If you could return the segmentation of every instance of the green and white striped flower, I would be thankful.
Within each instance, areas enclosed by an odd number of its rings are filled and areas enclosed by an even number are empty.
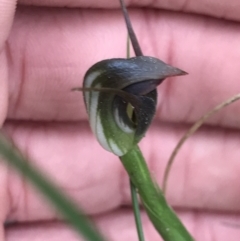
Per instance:
[[[84,79],[83,88],[84,98],[87,111],[89,116],[91,128],[102,147],[118,156],[124,155],[136,145],[145,134],[152,120],[155,113],[157,101],[157,93],[156,88],[166,77],[186,74],[181,70],[173,67],[156,58],[144,56],[139,56],[128,59],[112,59],[100,61],[92,66],[86,73]]]

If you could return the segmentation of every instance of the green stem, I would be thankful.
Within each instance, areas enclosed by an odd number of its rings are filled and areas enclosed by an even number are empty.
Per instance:
[[[134,213],[135,221],[138,235],[139,241],[144,241],[144,236],[142,226],[140,211],[139,203],[138,202],[137,193],[136,189],[134,185],[130,179],[131,194],[132,202]]]
[[[140,196],[143,204],[150,219],[154,225],[157,230],[165,241],[192,241],[194,240],[188,232],[172,209],[167,203],[165,198],[162,192],[158,186],[153,181],[143,156],[137,145],[136,147],[120,158],[124,166],[130,177],[132,182],[137,189]]]
[[[136,227],[137,229],[138,237],[139,241],[144,241],[144,237],[142,225],[140,212],[140,208],[138,202],[137,192],[135,186],[131,181],[130,179],[130,183],[131,195],[132,203],[134,214]],[[130,42],[129,33],[127,36],[127,58],[130,58]],[[133,110],[133,108],[131,108],[127,111],[129,111],[128,115],[132,118]]]
[[[46,177],[30,165],[30,161],[23,157],[19,150],[9,141],[0,133],[0,154],[6,162],[12,166],[42,193],[48,201],[50,201],[54,206],[63,216],[75,229],[80,235],[85,237],[88,241],[104,241],[104,240],[87,218],[77,207],[77,206],[60,192],[57,187],[52,184]]]

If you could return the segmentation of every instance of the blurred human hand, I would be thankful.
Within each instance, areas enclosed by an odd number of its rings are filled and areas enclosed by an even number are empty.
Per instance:
[[[15,12],[16,0],[0,0],[0,121],[4,130],[30,159],[46,173],[90,215],[109,240],[137,240],[135,225],[130,206],[130,198],[128,178],[118,158],[102,149],[95,139],[90,130],[81,94],[69,91],[74,87],[81,86],[84,74],[88,68],[99,60],[126,56],[126,27],[117,1],[103,0],[99,1],[55,0],[21,0]],[[171,152],[179,139],[194,121],[218,103],[239,92],[240,88],[239,76],[240,44],[240,5],[237,0],[153,1],[126,1],[134,8],[130,10],[130,17],[141,46],[145,55],[156,57],[188,72],[188,76],[167,79],[159,88],[158,109],[155,120],[146,137],[141,143],[141,147],[154,177],[161,183],[164,169]],[[240,239],[240,229],[229,227],[226,223],[240,223],[240,193],[238,189],[240,164],[239,160],[240,132],[240,104],[236,102],[209,120],[205,127],[192,137],[179,154],[173,167],[169,181],[167,197],[170,203],[174,206],[189,230],[198,241],[234,241]],[[57,216],[40,196],[17,175],[2,164],[0,171],[1,222],[9,221],[18,222],[2,229],[0,233],[0,240],[17,241],[78,240],[77,236],[58,220]],[[146,240],[159,240],[158,235],[143,212],[143,222],[145,230]]]

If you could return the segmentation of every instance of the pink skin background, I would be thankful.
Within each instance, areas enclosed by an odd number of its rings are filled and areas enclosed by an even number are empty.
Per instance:
[[[5,131],[31,160],[90,215],[107,239],[112,241],[129,240],[137,240],[134,220],[130,206],[130,198],[128,178],[118,158],[102,149],[90,131],[81,93],[69,91],[74,87],[81,86],[84,74],[89,67],[99,60],[117,57],[126,57],[126,29],[117,0],[20,0],[0,0],[0,123]],[[193,122],[217,104],[240,91],[240,4],[238,0],[174,0],[168,1],[156,0],[130,1],[125,2],[131,6],[130,15],[144,54],[157,57],[188,72],[188,76],[177,77],[166,80],[159,88],[158,110],[154,122],[146,136],[140,144],[154,178],[161,184],[164,169],[171,152],[180,138]],[[240,150],[240,103],[235,103],[209,120],[205,126],[186,143],[177,157],[171,173],[168,185],[167,199],[176,209],[181,218],[195,238],[200,241],[240,241]],[[0,219],[1,223],[0,240],[15,241],[79,240],[78,236],[68,227],[62,223],[59,217],[38,193],[12,170],[1,162],[0,173]],[[142,212],[146,241],[161,240],[143,211]],[[15,221],[19,223],[3,227],[5,221]]]

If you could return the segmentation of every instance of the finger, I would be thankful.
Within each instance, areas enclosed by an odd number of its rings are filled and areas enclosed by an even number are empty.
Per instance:
[[[203,213],[195,211],[182,211],[178,213],[190,232],[192,233],[196,241],[198,240],[205,241],[210,241],[214,240],[223,241],[227,240],[232,241],[239,240],[240,236],[240,229],[230,227],[224,224],[224,222],[240,223],[240,219],[239,215],[220,213]],[[40,241],[57,240],[61,241],[68,240],[68,241],[83,240],[78,237],[75,232],[61,223],[51,222],[43,223],[13,225],[6,228],[6,241]],[[119,241],[122,240],[138,240],[132,211],[127,209],[121,209],[94,218],[94,222],[96,223],[100,230],[107,240]],[[142,213],[142,219],[144,227],[144,233],[146,240],[162,240],[156,232],[143,211]]]
[[[115,209],[124,204],[130,205],[129,180],[118,158],[102,149],[91,134],[87,124],[24,124],[8,125],[6,130],[23,152],[47,175],[62,189],[80,205],[85,212],[94,215]],[[239,175],[240,164],[239,159],[240,134],[236,131],[204,128],[190,139],[180,152],[173,167],[168,184],[167,197],[171,204],[176,207],[204,210],[231,211],[236,212],[240,210]],[[8,190],[4,197],[9,203],[7,219],[20,221],[39,220],[52,220],[56,215],[39,195],[14,173],[10,172],[7,180],[9,181],[8,187],[1,185],[2,191]],[[186,126],[180,126],[154,125],[140,146],[144,154],[154,178],[161,184],[164,168],[172,150],[182,133],[186,130]]]
[[[16,0],[11,0],[7,1],[3,0],[0,0],[0,27],[1,31],[0,40],[0,50],[2,51],[4,44],[8,37],[12,24],[13,21],[16,4]]]
[[[204,14],[216,17],[229,19],[240,20],[239,16],[240,8],[238,0],[232,0],[228,1],[224,0],[216,1],[218,0],[210,0],[212,1],[206,0],[202,1],[200,0],[187,2],[189,1],[175,0],[170,2],[168,1],[148,1],[150,0],[136,1],[130,0],[126,1],[126,5],[135,6],[142,6],[158,8],[170,10]],[[120,5],[118,0],[112,1],[106,0],[96,1],[90,0],[92,1],[66,0],[57,0],[53,1],[45,0],[18,0],[22,4],[40,6],[70,7],[101,8],[119,8]]]
[[[12,62],[10,66],[10,104],[8,117],[12,119],[59,120],[72,120],[87,119],[81,93],[71,92],[70,89],[77,86],[81,86],[84,74],[89,67],[102,59],[118,57],[124,57],[126,45],[126,30],[120,12],[98,11],[58,10],[43,10],[27,8],[21,8],[17,14],[12,33],[9,40],[10,52],[12,56]],[[167,62],[188,72],[188,76],[167,79],[159,88],[159,99],[158,118],[165,121],[180,122],[193,122],[209,109],[239,91],[239,76],[240,72],[238,61],[240,55],[239,40],[240,35],[239,26],[232,22],[217,21],[210,18],[176,14],[158,11],[147,10],[143,12],[135,11],[130,14],[145,54],[155,56]],[[223,126],[238,127],[240,122],[239,117],[234,114],[240,111],[240,103],[228,108],[209,122]]]
[[[6,49],[4,50],[5,41],[7,40],[13,20],[15,7],[16,5],[16,0],[11,0],[7,1],[3,0],[0,0],[0,28],[1,32],[0,37],[0,127],[5,119],[7,113],[8,95],[8,90],[7,83],[8,75],[7,58],[7,54]]]

